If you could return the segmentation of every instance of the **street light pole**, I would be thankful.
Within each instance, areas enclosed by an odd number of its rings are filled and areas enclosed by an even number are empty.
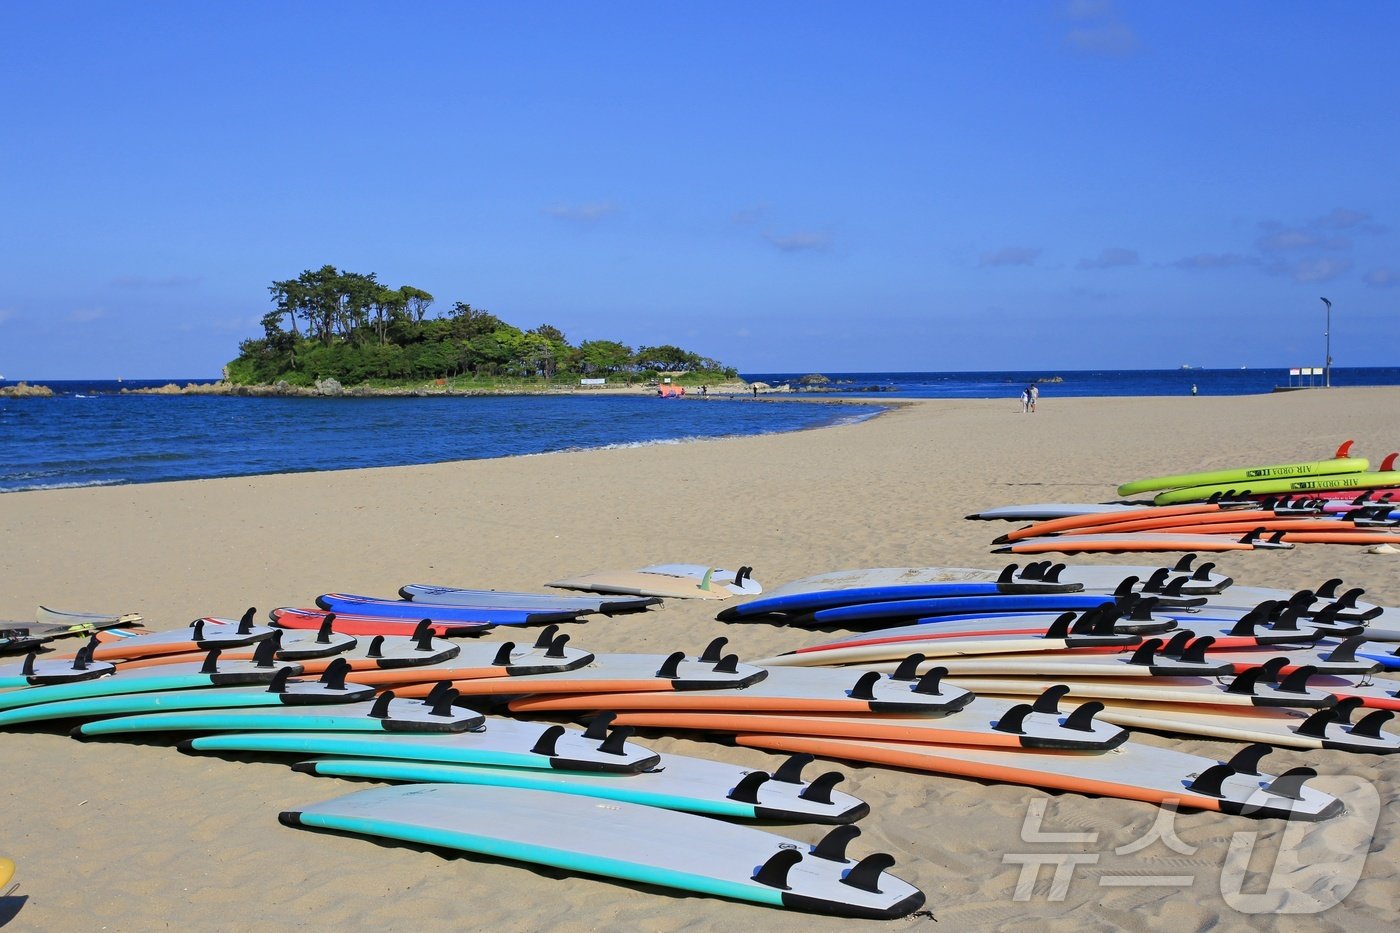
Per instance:
[[[1326,327],[1324,336],[1326,342],[1324,372],[1324,387],[1330,387],[1330,372],[1332,359],[1330,353],[1330,313],[1332,304],[1330,300],[1324,297],[1320,299],[1326,305]]]

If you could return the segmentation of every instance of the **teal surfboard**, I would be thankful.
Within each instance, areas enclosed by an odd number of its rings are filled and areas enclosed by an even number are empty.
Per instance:
[[[858,833],[854,827],[836,827],[816,846],[698,815],[633,804],[522,788],[432,784],[371,789],[281,814],[284,825],[394,839],[738,900],[784,908],[853,917],[882,919],[906,916],[924,903],[921,891],[887,872],[895,860],[878,853],[857,861],[846,856],[847,845]]]

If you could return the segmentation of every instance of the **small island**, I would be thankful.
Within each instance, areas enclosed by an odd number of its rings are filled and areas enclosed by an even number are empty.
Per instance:
[[[433,313],[434,295],[411,285],[394,288],[381,284],[374,273],[355,273],[326,265],[268,286],[275,307],[262,317],[263,336],[241,342],[239,356],[227,365],[222,384],[145,391],[168,392],[258,394],[472,394],[647,386],[663,382],[696,386],[744,385],[733,367],[673,345],[631,347],[618,340],[598,339],[572,344],[560,329],[547,323],[525,330],[467,303],[456,301],[444,314]]]

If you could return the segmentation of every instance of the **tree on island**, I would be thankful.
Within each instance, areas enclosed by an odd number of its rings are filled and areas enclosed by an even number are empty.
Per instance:
[[[261,318],[264,336],[241,342],[239,357],[228,365],[229,380],[242,384],[271,384],[279,381],[305,386],[330,377],[348,386],[369,381],[423,382],[464,377],[484,379],[573,379],[580,376],[615,375],[631,380],[653,378],[661,372],[683,373],[712,380],[737,378],[737,371],[717,361],[671,345],[633,349],[615,340],[590,340],[573,347],[561,329],[546,323],[525,331],[465,302],[454,302],[444,315],[432,316],[433,294],[408,284],[395,289],[381,284],[374,273],[354,273],[326,265],[268,286],[274,307]]]

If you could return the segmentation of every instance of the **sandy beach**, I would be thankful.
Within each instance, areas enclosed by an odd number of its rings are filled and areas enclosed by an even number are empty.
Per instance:
[[[326,590],[389,595],[408,582],[532,590],[575,572],[675,561],[752,567],[765,586],[842,568],[933,565],[1001,568],[988,543],[1009,527],[963,520],[976,509],[1016,503],[1107,501],[1119,482],[1162,473],[1325,458],[1346,438],[1375,463],[1400,444],[1400,389],[1377,387],[1242,397],[1058,399],[1048,390],[1031,416],[1014,399],[917,401],[862,423],[791,434],[421,466],[0,494],[0,619],[31,619],[36,606],[141,612],[153,629],[179,627],[196,617],[308,604]],[[329,928],[554,930],[747,928],[816,931],[882,925],[798,914],[408,846],[283,828],[277,811],[341,795],[358,785],[291,772],[281,760],[180,754],[167,740],[81,744],[54,727],[0,735],[0,855],[16,860],[18,888],[0,907],[10,929]],[[1173,824],[1189,855],[1158,842],[1132,855],[1113,852],[1146,836],[1161,812],[1154,806],[850,764],[842,787],[872,804],[852,854],[887,851],[899,860],[894,872],[925,890],[927,914],[883,925],[892,929],[1204,929],[1248,927],[1349,931],[1391,924],[1400,905],[1396,810],[1400,758],[1280,749],[1266,761],[1270,770],[1310,764],[1323,788],[1345,788],[1350,775],[1374,785],[1384,805],[1361,880],[1341,904],[1319,915],[1246,915],[1226,904],[1219,877],[1234,834],[1259,831],[1257,867],[1265,875],[1286,823],[1182,812]],[[725,625],[714,620],[715,604],[670,601],[662,610],[573,626],[572,644],[597,651],[694,652],[720,634],[742,658],[760,658],[823,638],[769,625]],[[1314,544],[1289,551],[1227,554],[1217,562],[1241,584],[1299,589],[1338,575],[1380,604],[1400,605],[1400,557]],[[1059,848],[1102,857],[1078,869],[1063,899],[1052,899],[1047,868],[1029,899],[1014,899],[1020,868],[1006,854],[1058,850],[1021,840],[1031,801],[1045,802],[1044,831],[1089,834],[1095,839]],[[651,747],[767,767],[780,759],[757,751],[645,733]],[[1225,758],[1236,744],[1143,735],[1133,740]],[[1100,884],[1101,876],[1126,873],[1193,877],[1185,886]],[[773,826],[805,842],[821,838],[821,826]],[[1105,555],[1082,563],[1171,563]],[[722,420],[727,400],[701,400]]]

